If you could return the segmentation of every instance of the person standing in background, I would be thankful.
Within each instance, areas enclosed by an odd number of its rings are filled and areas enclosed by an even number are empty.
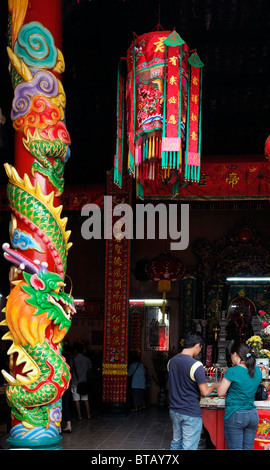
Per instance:
[[[71,361],[71,371],[72,375],[71,386],[71,391],[73,399],[75,403],[78,419],[82,420],[80,404],[80,400],[84,402],[88,420],[91,418],[90,413],[90,408],[89,403],[88,394],[83,395],[79,395],[77,388],[78,383],[88,381],[88,372],[91,366],[91,361],[88,357],[83,354],[83,346],[79,343],[74,345],[75,354]]]
[[[142,409],[143,405],[145,388],[146,384],[145,375],[145,369],[144,365],[140,362],[140,358],[137,356],[129,367],[128,372],[128,376],[132,378],[131,387],[133,406],[132,411],[138,411]]]

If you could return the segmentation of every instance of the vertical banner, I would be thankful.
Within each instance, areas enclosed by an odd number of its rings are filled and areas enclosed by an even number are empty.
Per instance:
[[[108,189],[107,193],[112,199],[110,210],[105,210],[107,232],[106,237],[106,257],[105,280],[105,297],[104,330],[103,369],[103,402],[112,407],[125,403],[127,394],[127,358],[128,336],[129,288],[130,250],[130,239],[123,235],[122,224],[118,216],[113,215],[115,206],[121,204],[131,204],[131,178],[127,176],[123,178],[123,185],[122,189],[118,188],[113,182],[112,175],[108,174]]]
[[[187,133],[185,174],[185,178],[191,181],[199,182],[200,176],[201,137],[201,119],[202,85],[202,68],[204,65],[201,61],[196,51],[188,58],[189,68],[189,88],[187,118]]]
[[[114,161],[114,183],[121,187],[122,187],[123,158],[123,154],[124,124],[125,97],[124,79],[121,68],[121,62],[118,67],[117,82],[117,107],[116,111],[117,117],[117,124],[116,147],[116,151]]]
[[[178,33],[174,31],[164,40],[165,50],[164,92],[163,123],[162,150],[162,167],[164,170],[164,179],[168,178],[170,175],[170,169],[180,169],[181,161],[181,99],[182,77],[182,46],[185,42],[181,38]]]
[[[131,60],[132,64],[131,69],[131,80],[127,84],[127,94],[126,98],[129,103],[129,110],[127,126],[127,130],[129,137],[128,163],[128,169],[131,174],[135,175],[135,132],[136,126],[135,122],[136,118],[136,80],[135,76],[136,68],[135,40],[135,38],[131,47]]]
[[[129,304],[129,351],[136,352],[141,356],[142,350],[142,333],[144,314],[144,310],[145,306],[144,302],[136,302]]]

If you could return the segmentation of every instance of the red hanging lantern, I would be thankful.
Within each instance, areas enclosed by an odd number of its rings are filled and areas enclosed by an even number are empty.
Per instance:
[[[184,266],[178,258],[174,257],[168,253],[161,253],[159,256],[153,259],[146,265],[145,269],[149,279],[155,282],[158,282],[158,291],[163,293],[162,318],[164,324],[166,292],[167,294],[171,289],[171,282],[177,281],[181,279],[184,273]]]
[[[114,182],[121,187],[124,157],[124,127],[126,127],[128,150],[127,166],[129,172],[136,178],[137,196],[143,199],[144,195],[144,188],[148,180],[159,180],[170,181],[172,185],[172,197],[177,194],[180,182],[184,177],[187,181],[199,183],[200,177],[201,142],[202,69],[204,65],[200,59],[196,51],[191,54],[188,46],[175,30],[171,31],[155,31],[135,37],[127,52],[127,76],[125,81],[121,62],[119,66],[117,82],[117,125],[116,150],[114,164]]]
[[[267,160],[270,160],[270,135],[269,135],[266,140],[265,142],[264,153]]]

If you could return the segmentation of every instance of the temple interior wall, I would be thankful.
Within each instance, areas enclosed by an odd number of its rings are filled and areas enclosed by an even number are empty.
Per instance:
[[[104,284],[105,264],[105,240],[84,240],[81,234],[81,225],[84,219],[77,213],[67,213],[68,219],[68,227],[72,232],[70,241],[74,242],[69,252],[67,273],[72,281],[74,297],[92,300],[99,300],[104,303],[105,288]],[[195,209],[191,207],[189,221],[189,245],[187,249],[182,251],[171,251],[173,255],[179,258],[186,267],[195,267],[198,261],[192,247],[194,242],[201,237],[213,242],[227,236],[232,231],[244,220],[251,224],[257,231],[260,237],[268,239],[270,235],[269,210],[252,209],[234,210],[217,210]],[[136,278],[136,263],[141,260],[156,257],[162,252],[170,250],[170,240],[160,240],[157,233],[156,240],[132,240],[130,254],[130,298],[161,298],[162,294],[158,292],[157,284],[148,280],[140,280]],[[88,346],[90,350],[101,355],[102,349],[102,341],[96,341],[94,345],[92,339],[97,334],[102,335],[103,327],[103,321],[100,317],[83,320],[76,320],[68,333],[67,338],[71,344],[82,339]],[[179,349],[179,342],[181,338],[180,323],[181,290],[178,282],[173,282],[171,286],[171,291],[167,293],[167,304],[170,309],[170,350],[176,353]],[[144,324],[141,332],[142,360],[147,367],[151,376],[156,377],[152,359],[153,352],[145,350],[145,327]],[[3,296],[8,295],[9,289],[8,276],[9,266],[5,259],[1,260],[0,280],[2,288]],[[8,241],[8,225],[9,217],[7,213],[0,217],[1,232],[0,237],[1,244]],[[157,399],[158,388],[153,378],[151,388],[151,401],[155,403]],[[1,299],[2,308],[5,300]]]
[[[218,210],[196,209],[191,208],[189,220],[190,229],[189,234],[190,239],[188,248],[183,251],[171,251],[173,255],[179,258],[186,267],[195,267],[198,261],[192,247],[194,242],[199,238],[204,238],[212,242],[227,236],[237,226],[245,220],[255,228],[261,237],[270,237],[269,211],[257,209],[239,210]],[[69,218],[69,227],[72,231],[71,240],[73,244],[68,257],[68,274],[72,279],[74,297],[89,299],[104,299],[105,245],[105,240],[83,240],[81,233],[81,224],[83,220],[78,214]],[[162,294],[158,292],[156,283],[148,280],[140,280],[136,278],[136,263],[141,260],[156,257],[162,252],[170,250],[170,240],[160,240],[157,233],[156,240],[132,240],[130,258],[130,298],[161,298]],[[179,351],[180,331],[180,309],[181,295],[179,282],[173,282],[171,286],[171,291],[167,293],[167,299],[170,310],[170,350],[175,352]],[[97,352],[102,350],[102,345],[91,345],[91,332],[93,328],[103,329],[103,324],[88,321],[82,322],[78,321],[76,326],[72,327],[67,336],[70,342],[82,339],[89,344],[89,348]],[[142,351],[142,361],[147,367],[153,379],[151,385],[151,401],[156,404],[157,400],[158,387],[155,383],[155,371],[153,366],[152,357],[153,352],[145,350],[145,325],[141,330]]]

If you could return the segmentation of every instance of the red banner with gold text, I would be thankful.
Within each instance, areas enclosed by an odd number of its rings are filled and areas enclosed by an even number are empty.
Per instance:
[[[108,196],[112,196],[112,205],[111,210],[107,216],[107,235],[111,233],[111,238],[106,238],[105,298],[104,327],[103,370],[103,402],[118,403],[125,403],[127,390],[127,357],[128,335],[128,312],[129,290],[130,239],[123,235],[123,227],[118,216],[109,216],[113,213],[115,205],[131,203],[131,182],[130,177],[124,177],[122,190],[113,183],[112,175],[108,175]]]

